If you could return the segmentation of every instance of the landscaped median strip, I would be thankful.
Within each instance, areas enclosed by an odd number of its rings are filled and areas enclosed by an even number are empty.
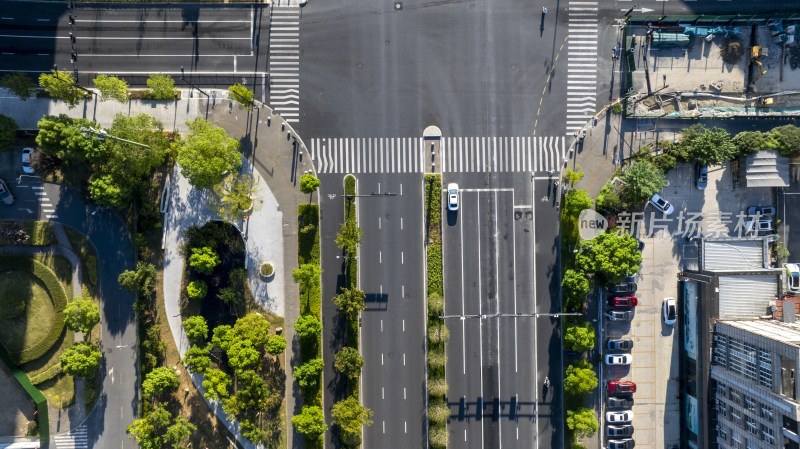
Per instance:
[[[449,332],[441,316],[444,310],[442,256],[441,213],[442,202],[441,175],[428,173],[425,177],[425,224],[426,236],[427,296],[428,318],[427,322],[428,342],[428,410],[429,442],[431,449],[441,449],[447,446],[448,436],[446,423],[450,416],[450,410],[447,404],[446,395],[448,388],[445,375],[446,358],[445,344],[449,337]]]

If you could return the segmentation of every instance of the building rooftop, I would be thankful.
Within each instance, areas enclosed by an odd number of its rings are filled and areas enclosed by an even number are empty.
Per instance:
[[[717,239],[705,238],[702,241],[702,269],[708,271],[758,271],[769,267],[768,252],[768,246],[766,240],[762,238],[721,238]]]
[[[778,151],[760,151],[747,157],[746,162],[746,183],[747,187],[789,187],[789,162],[788,158],[778,155]]]
[[[720,322],[736,328],[744,330],[771,340],[800,347],[800,324],[794,323],[788,323],[772,320],[737,320],[735,321],[722,321]]]

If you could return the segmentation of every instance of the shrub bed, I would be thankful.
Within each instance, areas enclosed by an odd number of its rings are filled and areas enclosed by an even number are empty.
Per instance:
[[[358,259],[355,258],[357,254],[348,252],[345,261],[345,272],[348,288],[354,289],[358,287],[357,269]],[[352,320],[348,319],[347,324],[347,346],[358,351],[360,335],[359,330],[358,319]],[[355,198],[345,196],[345,219],[347,224],[352,225],[357,225],[357,214]],[[344,180],[345,195],[356,195],[356,178],[351,175],[347,175]],[[348,384],[350,395],[359,398],[359,389],[360,373],[359,376],[354,378],[349,378]]]
[[[449,417],[449,409],[446,405],[446,396],[447,388],[445,372],[446,358],[445,345],[449,335],[443,319],[439,317],[443,311],[443,289],[441,223],[441,175],[428,173],[425,177],[425,214],[427,278],[427,302],[428,310],[427,317],[428,341],[428,405],[429,444],[432,449],[444,449],[447,445],[447,421]]]
[[[0,244],[7,245],[20,245],[43,246],[50,245],[53,240],[52,226],[49,222],[43,221],[0,221]]]
[[[8,269],[25,270],[29,271],[43,283],[51,298],[55,312],[55,317],[46,336],[31,346],[20,351],[9,354],[14,363],[19,365],[39,358],[51,348],[59,338],[64,328],[64,311],[67,301],[66,292],[56,276],[50,269],[43,264],[30,258],[18,256],[5,256],[0,259],[0,270]]]

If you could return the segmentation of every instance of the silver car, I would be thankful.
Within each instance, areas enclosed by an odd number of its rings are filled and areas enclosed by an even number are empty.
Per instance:
[[[666,215],[671,215],[674,211],[674,206],[665,199],[657,193],[653,195],[653,196],[649,202],[657,209]]]

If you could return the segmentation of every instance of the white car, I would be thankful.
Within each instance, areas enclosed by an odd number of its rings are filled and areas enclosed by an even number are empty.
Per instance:
[[[674,206],[657,193],[653,195],[653,196],[649,202],[651,204],[657,209],[666,215],[671,215],[674,211]]]
[[[800,265],[796,264],[783,264],[787,272],[787,287],[788,291],[793,292],[800,292]]]
[[[662,307],[662,316],[663,320],[666,325],[672,325],[676,322],[677,316],[677,307],[675,298],[668,297],[663,300]]]
[[[448,200],[447,202],[448,206],[448,210],[453,211],[457,211],[459,207],[459,188],[458,184],[454,183],[449,183],[447,189],[447,196]]]
[[[633,418],[633,414],[631,410],[625,410],[623,411],[612,411],[606,412],[606,421],[611,424],[612,423],[628,423],[632,422]]]
[[[14,205],[14,197],[10,192],[4,180],[0,179],[0,200],[7,205]]]
[[[31,164],[31,158],[34,148],[27,147],[22,150],[22,158],[21,156],[23,172],[27,174],[31,174],[35,172]]]
[[[604,362],[608,365],[628,365],[632,364],[633,358],[631,354],[607,354]]]

